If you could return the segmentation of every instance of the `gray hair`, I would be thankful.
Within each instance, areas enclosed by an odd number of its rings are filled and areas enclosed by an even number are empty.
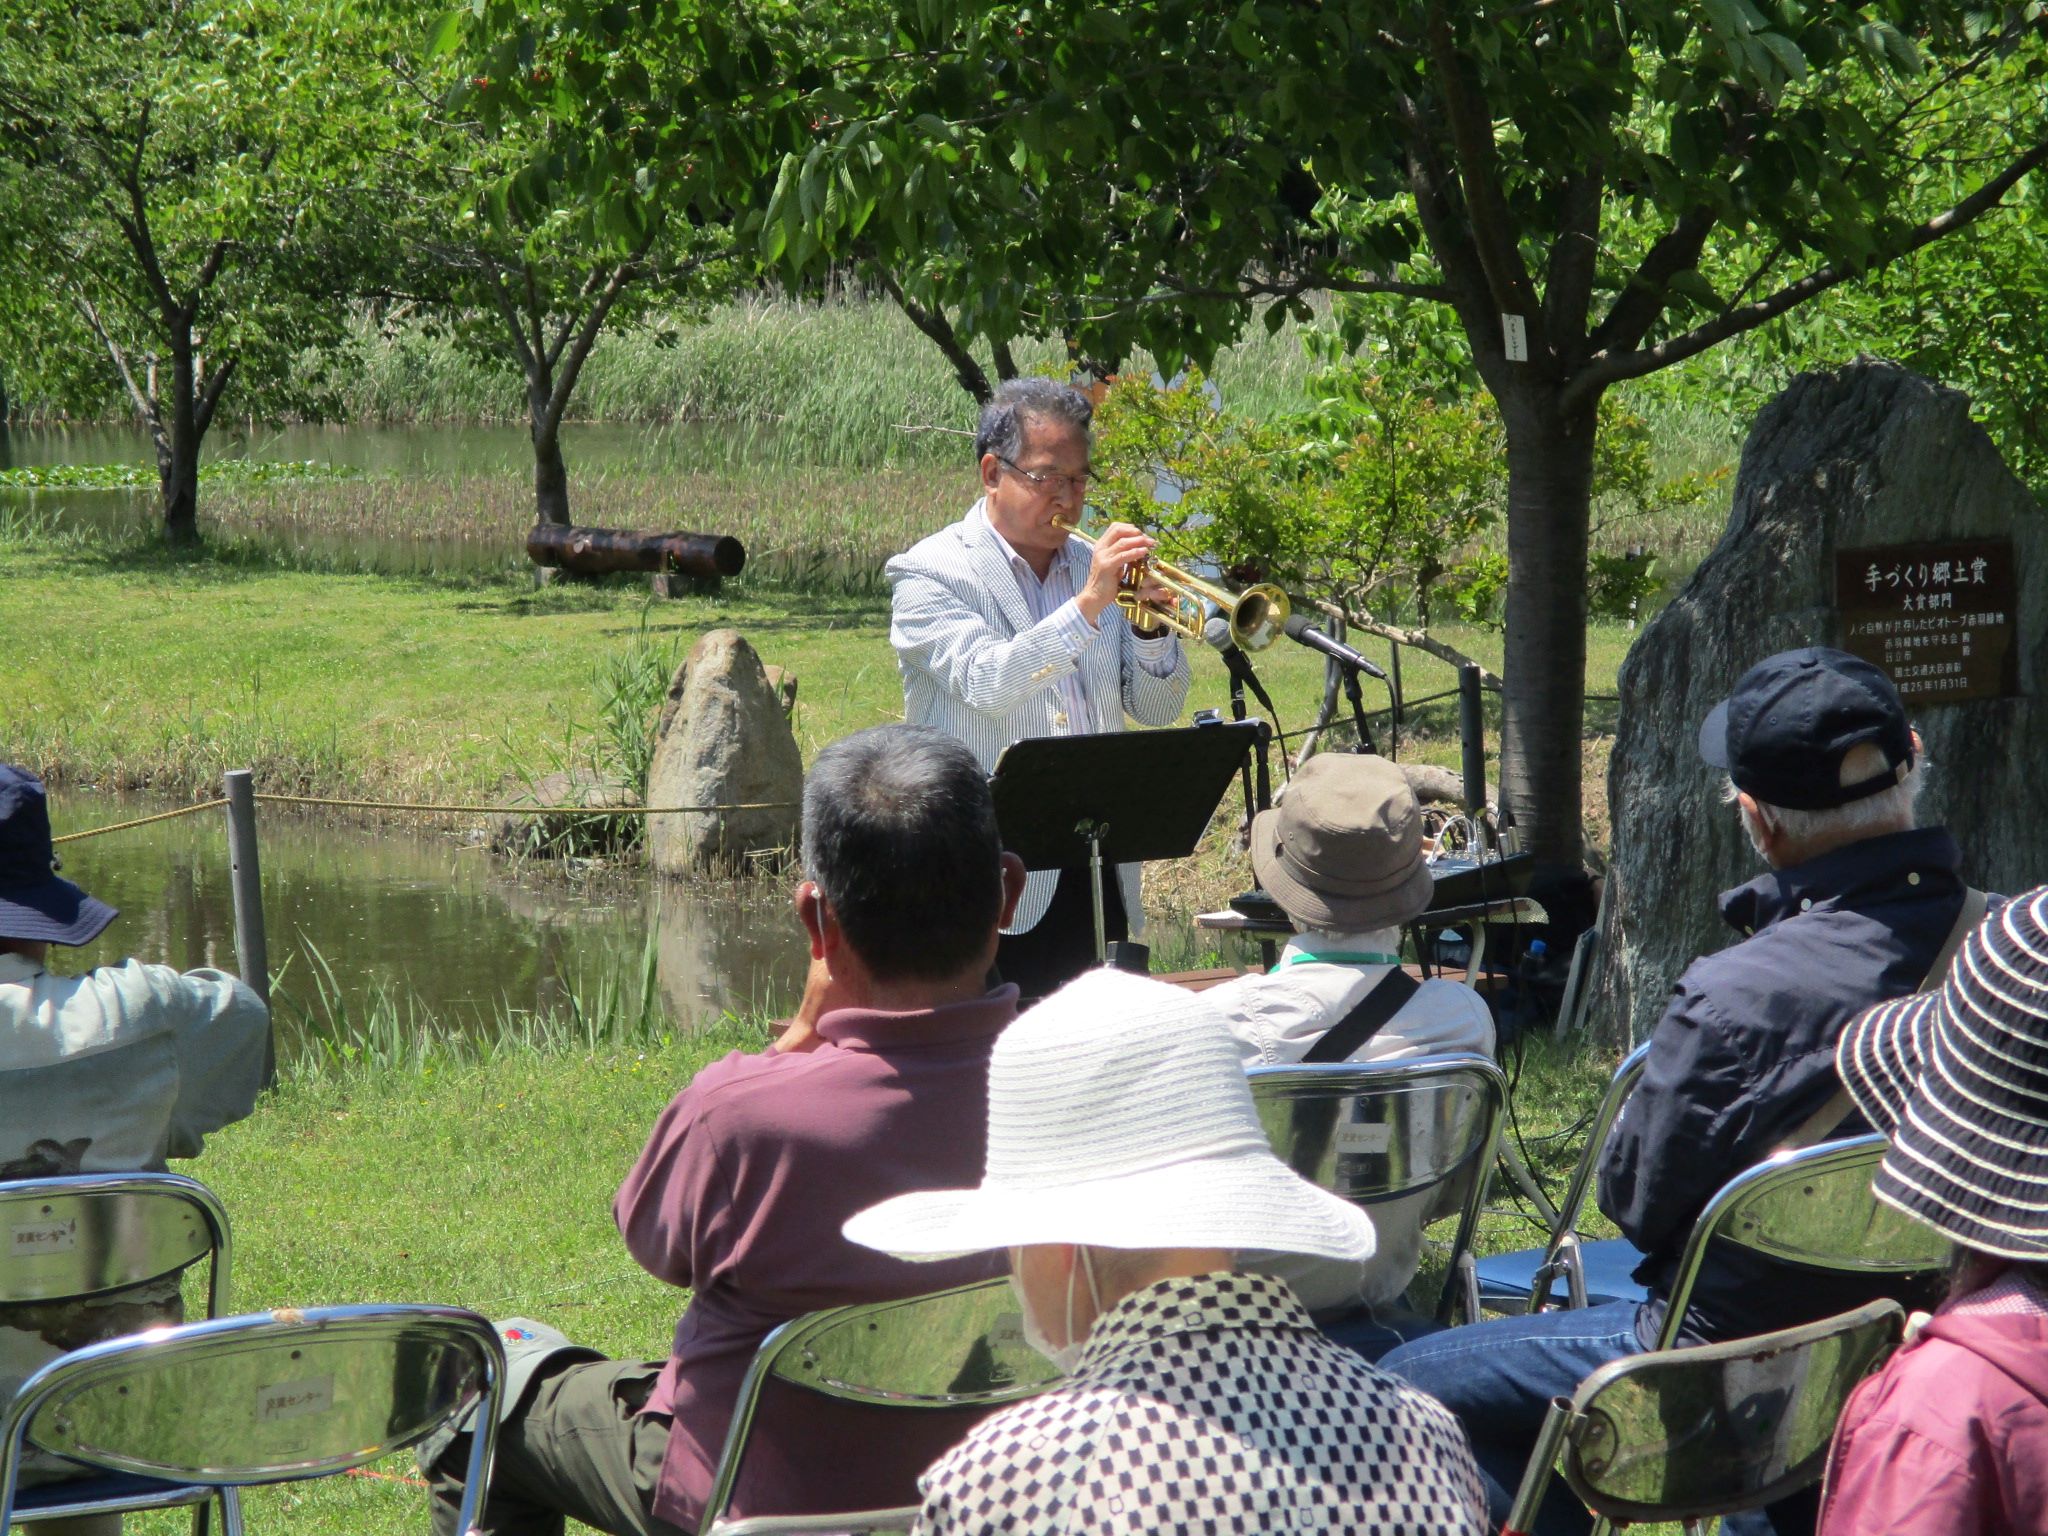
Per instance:
[[[1760,854],[1760,834],[1766,829],[1775,831],[1796,849],[1823,843],[1831,845],[1913,828],[1923,778],[1918,762],[1898,765],[1896,784],[1845,805],[1817,810],[1780,807],[1757,800],[1755,817],[1743,810],[1744,830]],[[1863,742],[1846,752],[1838,774],[1844,785],[1859,783],[1885,771],[1883,749]],[[1740,792],[1732,779],[1725,780],[1722,799],[1734,804]]]
[[[879,979],[947,979],[980,962],[997,928],[1002,899],[1001,846],[988,781],[965,744],[930,727],[896,724],[871,728],[838,740],[821,751],[807,775],[803,799],[803,864],[855,953]]]
[[[1093,408],[1087,397],[1071,386],[1038,376],[1005,380],[982,410],[974,446],[976,463],[990,453],[1013,462],[1023,448],[1024,418],[1060,423],[1087,435],[1091,427]]]

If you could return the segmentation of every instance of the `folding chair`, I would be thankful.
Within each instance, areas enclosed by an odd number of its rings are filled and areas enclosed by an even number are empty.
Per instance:
[[[1491,1311],[1509,1313],[1542,1310],[1553,1301],[1556,1283],[1561,1277],[1567,1286],[1566,1306],[1576,1308],[1616,1301],[1642,1301],[1647,1291],[1631,1274],[1644,1256],[1623,1238],[1585,1242],[1575,1230],[1593,1185],[1600,1156],[1626,1098],[1642,1075],[1650,1047],[1647,1043],[1630,1052],[1617,1069],[1597,1109],[1547,1246],[1485,1256],[1476,1261],[1479,1300]]]
[[[817,1312],[786,1323],[763,1339],[743,1379],[700,1527],[705,1536],[788,1536],[806,1532],[907,1531],[917,1512],[916,1502],[858,1513],[766,1515],[726,1519],[739,1491],[752,1430],[770,1390],[850,1405],[849,1418],[868,1438],[902,1445],[905,1436],[930,1435],[933,1459],[990,1410],[1037,1393],[1058,1379],[1058,1371],[1024,1339],[1020,1306],[1007,1279],[996,1279],[916,1297]],[[915,1501],[915,1485],[903,1488],[903,1497]]]
[[[1451,1053],[1396,1062],[1330,1063],[1252,1067],[1247,1073],[1264,1128],[1277,1155],[1303,1177],[1351,1202],[1367,1207],[1437,1191],[1431,1209],[1458,1213],[1445,1281],[1432,1313],[1446,1324],[1462,1296],[1470,1321],[1476,1317],[1470,1249],[1493,1166],[1507,1098],[1506,1079],[1494,1060],[1474,1053]]]
[[[1820,1478],[1839,1415],[1851,1390],[1883,1362],[1900,1338],[1905,1318],[1897,1302],[1877,1301],[1836,1317],[1749,1339],[1655,1352],[1618,1360],[1591,1373],[1570,1400],[1555,1399],[1503,1528],[1503,1536],[1523,1536],[1531,1529],[1562,1449],[1564,1476],[1573,1493],[1595,1513],[1594,1536],[1605,1536],[1615,1523],[1692,1522],[1770,1505]]]
[[[1876,1200],[1871,1181],[1888,1143],[1882,1135],[1872,1133],[1774,1155],[1725,1183],[1694,1223],[1675,1276],[1657,1348],[1668,1349],[1676,1342],[1701,1268],[1713,1243],[1731,1242],[1782,1263],[1816,1269],[1883,1275],[1939,1274],[1949,1264],[1950,1244],[1934,1229]]]
[[[16,1502],[16,1482],[27,1443],[106,1473],[95,1499],[66,1503],[63,1515],[111,1513],[175,1503],[201,1503],[221,1492],[225,1536],[242,1536],[239,1503],[226,1495],[235,1488],[332,1475],[407,1448],[482,1400],[465,1480],[460,1530],[470,1531],[488,1479],[505,1359],[493,1325],[475,1314],[446,1307],[385,1305],[290,1310],[203,1321],[103,1342],[68,1353],[32,1375],[0,1415],[0,1531],[32,1509]]]
[[[84,1299],[163,1279],[210,1255],[205,1316],[216,1318],[228,1303],[231,1241],[228,1218],[218,1198],[199,1181],[168,1173],[74,1175],[0,1183],[0,1234],[6,1234],[5,1258],[0,1263],[0,1304],[39,1304]],[[18,1493],[17,1515],[46,1519],[98,1510],[105,1478],[43,1484]],[[159,1491],[154,1498],[135,1487],[122,1509],[205,1503],[211,1491]]]

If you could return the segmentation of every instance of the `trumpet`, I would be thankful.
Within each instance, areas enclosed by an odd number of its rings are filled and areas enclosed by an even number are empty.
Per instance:
[[[1292,606],[1286,591],[1271,583],[1256,583],[1237,593],[1194,576],[1179,567],[1155,558],[1128,565],[1122,573],[1116,602],[1139,632],[1152,633],[1162,626],[1186,639],[1204,640],[1208,609],[1213,603],[1227,619],[1232,640],[1243,651],[1266,649],[1282,634]],[[1146,602],[1141,595],[1148,580],[1167,587],[1170,597],[1166,603]],[[1067,520],[1056,519],[1054,524],[1093,545],[1098,537]]]

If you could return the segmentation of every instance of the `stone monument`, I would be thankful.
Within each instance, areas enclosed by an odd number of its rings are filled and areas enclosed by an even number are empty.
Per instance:
[[[1949,825],[1963,848],[1966,878],[1984,890],[2012,893],[2048,880],[2048,703],[2039,696],[2048,659],[2048,518],[1968,413],[1968,398],[1891,363],[1863,360],[1835,371],[1800,375],[1758,415],[1743,450],[1728,526],[1718,545],[1635,643],[1620,672],[1618,724],[1608,779],[1614,842],[1590,1026],[1611,1045],[1642,1039],[1658,1019],[1673,981],[1690,961],[1736,937],[1716,913],[1715,895],[1764,871],[1695,745],[1700,721],[1750,665],[1779,650],[1820,643],[1865,654],[1891,671],[1926,746],[1920,823]]]
[[[758,655],[737,631],[722,628],[703,635],[674,675],[660,715],[645,802],[651,807],[686,805],[754,805],[761,809],[649,816],[647,842],[651,864],[661,874],[684,876],[778,867],[794,855],[798,841],[803,774],[801,757],[778,691],[771,686]]]

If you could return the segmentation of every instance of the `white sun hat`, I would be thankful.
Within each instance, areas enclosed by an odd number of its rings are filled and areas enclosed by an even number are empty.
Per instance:
[[[855,1214],[842,1227],[847,1239],[904,1259],[933,1260],[1015,1245],[1069,1244],[1125,1249],[1208,1248],[1273,1251],[1361,1262],[1374,1252],[1374,1231],[1365,1212],[1298,1176],[1271,1151],[1255,1108],[1237,1047],[1220,1012],[1183,988],[1114,970],[1093,970],[1022,1015],[999,1036],[990,1062],[987,1170],[980,1188],[904,1194]]]

